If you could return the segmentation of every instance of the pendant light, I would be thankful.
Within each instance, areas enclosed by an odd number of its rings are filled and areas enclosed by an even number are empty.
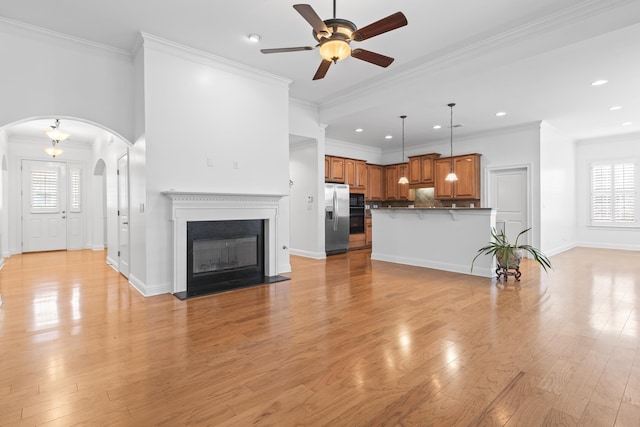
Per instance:
[[[57,157],[65,151],[57,145],[58,143],[65,140],[69,138],[70,134],[60,129],[60,120],[56,118],[54,125],[50,126],[50,129],[43,132],[51,139],[52,147],[45,147],[44,151],[53,158]]]
[[[402,152],[401,165],[402,171],[401,176],[398,181],[398,184],[408,184],[409,182],[406,176],[405,175],[404,152],[405,132],[405,120],[407,116],[405,115],[399,116],[402,120]]]
[[[451,110],[450,129],[450,173],[446,176],[445,181],[453,182],[458,180],[458,178],[454,171],[453,154],[453,107],[457,104],[453,103],[448,104]]]

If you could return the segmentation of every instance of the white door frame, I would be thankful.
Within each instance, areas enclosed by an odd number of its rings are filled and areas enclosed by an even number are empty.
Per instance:
[[[496,208],[488,205],[496,189],[491,187],[491,177],[500,172],[504,172],[512,170],[520,170],[525,169],[526,173],[527,203],[526,214],[527,212],[526,228],[532,227],[534,217],[533,216],[533,204],[532,181],[532,169],[533,165],[530,163],[520,164],[497,166],[489,166],[485,168],[485,172],[482,195],[483,195],[481,202],[483,207]],[[529,236],[529,243],[532,244],[537,240],[536,236],[539,236],[539,229]]]
[[[118,252],[118,271],[123,275],[128,278],[130,274],[130,209],[130,201],[129,152],[128,150],[117,158],[117,200]],[[120,182],[121,178],[120,163],[122,159],[126,159],[126,185],[125,189],[126,193],[127,211],[124,219],[122,213],[121,198],[122,196],[121,191],[122,187]],[[123,227],[126,238],[126,243],[122,239]],[[127,246],[125,248],[123,244]]]

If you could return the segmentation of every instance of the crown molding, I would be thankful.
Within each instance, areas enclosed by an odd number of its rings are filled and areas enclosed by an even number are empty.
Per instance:
[[[245,76],[267,82],[282,84],[288,87],[292,81],[283,77],[243,64],[206,52],[143,32],[139,33],[143,39],[144,48],[166,53],[187,60],[234,74],[242,73]]]
[[[604,143],[629,142],[640,143],[640,132],[631,132],[629,133],[620,134],[591,138],[579,139],[575,141],[577,145],[602,144],[600,143]]]
[[[502,48],[517,44],[535,37],[587,19],[628,4],[631,4],[638,0],[613,0],[606,2],[599,0],[587,0],[578,5],[572,6],[545,17],[540,18],[520,26],[466,45],[450,52],[436,52],[421,59],[420,64],[368,83],[363,83],[356,88],[345,91],[345,95],[337,96],[331,95],[317,101],[321,111],[336,108],[352,100],[380,90],[394,86],[401,82],[423,76],[430,72],[457,65],[493,52],[498,48]]]
[[[329,151],[326,149],[329,147],[336,147],[367,153],[378,156],[383,152],[381,148],[374,147],[366,145],[363,145],[345,141],[326,138],[325,143],[325,151]]]
[[[318,111],[318,107],[319,107],[317,103],[310,101],[304,100],[297,98],[290,97],[289,99],[290,103],[291,104],[302,107],[303,108],[312,110],[316,112]]]
[[[83,46],[102,53],[111,53],[131,59],[132,53],[126,50],[117,48],[78,37],[29,24],[19,21],[0,16],[0,30],[7,31],[5,30],[22,31],[39,35],[45,38],[49,41],[52,39],[65,42],[69,42]]]

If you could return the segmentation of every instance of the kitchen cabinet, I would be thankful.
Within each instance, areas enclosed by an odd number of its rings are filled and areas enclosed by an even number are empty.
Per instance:
[[[372,245],[372,218],[368,217],[365,221],[365,245],[369,246]]]
[[[480,200],[480,154],[467,154],[469,155],[453,156],[453,169],[458,178],[458,181],[452,182],[445,181],[446,176],[450,173],[451,158],[439,158],[434,161],[435,176],[434,187],[435,199],[452,200]]]
[[[425,154],[427,155],[413,156],[409,157],[408,172],[409,183],[411,188],[415,188],[434,187],[434,174],[435,176],[434,161],[441,156],[437,153]]]
[[[345,183],[345,159],[341,157],[329,156],[325,156],[325,168],[328,159],[329,167],[328,179],[326,179],[326,182],[339,183]]]
[[[365,233],[359,233],[357,234],[350,234],[349,241],[349,249],[359,249],[363,248],[366,244],[366,240]]]
[[[375,201],[383,201],[385,196],[385,170],[384,166],[370,164],[366,165],[367,169],[367,175],[368,175],[366,191],[366,200]]]
[[[325,156],[325,182],[329,182],[330,178],[330,160],[329,156]]]
[[[386,187],[386,196],[385,200],[409,200],[409,184],[398,184],[399,179],[403,173],[403,166],[404,168],[404,173],[407,173],[408,163],[400,163],[402,164],[389,165],[385,167]]]
[[[345,171],[345,181],[344,183],[350,186],[350,192],[357,193],[365,193],[367,185],[367,169],[366,162],[361,160],[348,159],[344,159]]]

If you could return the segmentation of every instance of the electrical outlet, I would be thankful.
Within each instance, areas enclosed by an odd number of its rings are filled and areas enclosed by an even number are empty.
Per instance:
[[[237,160],[234,160],[233,163],[233,168],[235,169],[239,169],[239,165]]]
[[[206,161],[207,163],[207,167],[213,167],[213,162],[212,158],[207,157]]]

